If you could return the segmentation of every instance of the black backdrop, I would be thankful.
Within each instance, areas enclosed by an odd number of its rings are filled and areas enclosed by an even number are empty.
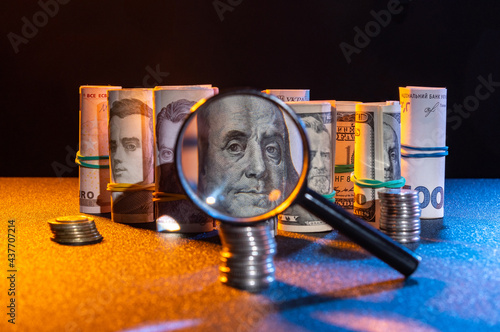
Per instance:
[[[232,0],[124,1],[58,0],[23,1],[6,0],[1,3],[1,91],[2,99],[1,134],[3,146],[0,162],[0,176],[78,176],[78,170],[72,161],[78,145],[79,86],[87,84],[109,84],[133,87],[160,85],[210,83],[222,89],[245,86],[258,88],[309,88],[313,99],[377,101],[398,99],[398,87],[408,85],[443,86],[448,88],[448,117],[447,142],[451,154],[446,158],[447,177],[500,177],[499,168],[494,161],[499,160],[500,88],[500,13],[498,1],[421,0],[360,1],[348,0],[296,1]],[[357,31],[367,29],[369,35],[363,39]],[[341,48],[341,44],[352,51],[347,58]]]

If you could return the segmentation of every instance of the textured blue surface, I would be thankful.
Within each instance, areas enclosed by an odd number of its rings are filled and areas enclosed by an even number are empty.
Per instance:
[[[323,284],[319,287],[314,286],[318,281],[311,280],[299,288],[286,282],[279,282],[265,294],[278,303],[279,313],[274,316],[275,321],[285,321],[309,330],[323,330],[446,331],[475,331],[500,330],[500,180],[454,180],[446,180],[445,193],[445,217],[441,220],[422,220],[422,239],[415,251],[422,256],[422,261],[417,271],[407,280],[400,279],[394,272],[380,267],[384,264],[360,251],[336,250],[335,245],[343,242],[335,232],[319,237],[324,244],[302,243],[302,248],[299,240],[292,244],[289,239],[277,239],[281,252],[292,252],[277,257],[277,267],[295,266],[299,261],[302,268],[289,273],[299,273],[306,279],[323,276],[322,269],[334,271],[325,284],[336,283],[338,287]],[[285,272],[278,278],[296,279]]]

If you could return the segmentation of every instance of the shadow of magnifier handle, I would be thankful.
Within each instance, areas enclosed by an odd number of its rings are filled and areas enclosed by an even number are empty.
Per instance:
[[[304,194],[299,199],[297,203],[349,238],[357,244],[408,278],[417,268],[421,259],[420,257],[407,248],[398,243],[360,218],[353,215],[337,205],[332,203],[314,191],[306,187]]]

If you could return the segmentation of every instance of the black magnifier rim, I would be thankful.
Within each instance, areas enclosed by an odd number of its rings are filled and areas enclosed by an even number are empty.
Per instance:
[[[191,112],[183,123],[176,141],[175,156],[175,166],[182,186],[189,199],[203,211],[213,218],[226,222],[241,225],[250,224],[269,219],[286,210],[302,192],[305,187],[310,160],[309,143],[304,124],[290,106],[275,96],[252,89],[239,89],[228,92],[218,94],[208,99],[202,99],[191,108]],[[279,206],[264,214],[251,217],[235,217],[224,214],[206,204],[190,186],[182,170],[182,162],[181,153],[184,134],[188,126],[193,120],[197,112],[211,103],[216,102],[220,99],[237,95],[247,95],[266,99],[277,106],[284,111],[297,127],[302,143],[303,165],[298,182],[292,192]]]

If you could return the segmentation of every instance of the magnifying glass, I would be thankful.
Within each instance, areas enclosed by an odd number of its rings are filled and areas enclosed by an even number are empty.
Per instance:
[[[292,108],[274,96],[251,90],[237,90],[202,100],[193,107],[180,132],[177,140],[175,161],[181,183],[188,197],[203,211],[231,229],[251,228],[283,212],[293,203],[300,205],[405,276],[410,276],[416,269],[421,259],[414,253],[367,223],[324,198],[319,194],[307,187],[307,178],[310,161],[309,143],[303,124]],[[265,245],[265,241],[255,241],[256,246]],[[242,231],[233,236],[246,232]]]

